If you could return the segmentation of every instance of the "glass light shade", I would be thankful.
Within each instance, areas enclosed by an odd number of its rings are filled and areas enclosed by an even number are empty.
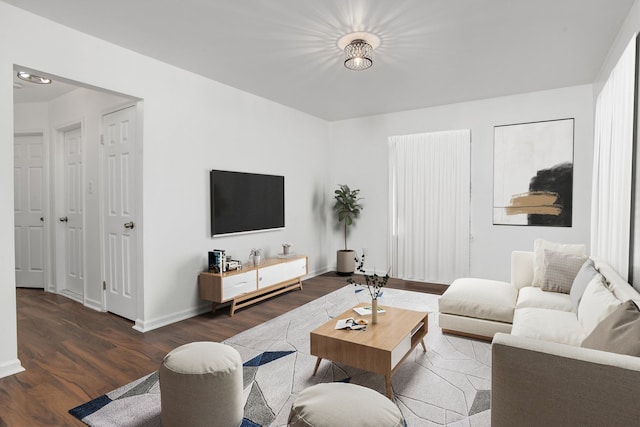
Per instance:
[[[356,39],[351,42],[344,48],[345,56],[344,64],[346,68],[353,70],[363,70],[372,66],[372,54],[373,50],[372,46],[362,39]]]

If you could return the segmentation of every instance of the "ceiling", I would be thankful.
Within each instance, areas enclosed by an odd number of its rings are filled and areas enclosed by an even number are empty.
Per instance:
[[[337,120],[589,83],[593,82],[634,0],[271,0],[108,0],[3,0],[8,3],[105,40],[229,85],[327,120]],[[374,53],[374,67],[363,71],[350,71],[342,66],[343,56],[336,43],[343,35],[355,31],[367,31],[379,36],[381,43]]]

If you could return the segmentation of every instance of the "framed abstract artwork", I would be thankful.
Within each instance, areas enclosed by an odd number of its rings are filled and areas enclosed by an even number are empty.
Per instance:
[[[518,225],[568,227],[572,227],[573,164],[574,118],[498,126],[494,126],[494,160],[493,225]]]

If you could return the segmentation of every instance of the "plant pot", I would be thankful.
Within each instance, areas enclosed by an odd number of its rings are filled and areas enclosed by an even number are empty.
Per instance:
[[[337,253],[337,268],[336,270],[338,275],[349,276],[353,274],[355,270],[355,250],[338,250]]]

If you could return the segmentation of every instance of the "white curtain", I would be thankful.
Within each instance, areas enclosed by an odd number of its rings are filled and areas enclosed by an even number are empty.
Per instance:
[[[591,254],[606,260],[623,278],[628,279],[629,265],[632,177],[635,83],[636,49],[636,39],[635,34],[597,98],[595,119],[591,227]]]
[[[470,130],[451,131],[389,137],[390,156],[390,246],[389,251],[392,276],[404,279],[448,284],[456,278],[469,275],[470,181]]]

